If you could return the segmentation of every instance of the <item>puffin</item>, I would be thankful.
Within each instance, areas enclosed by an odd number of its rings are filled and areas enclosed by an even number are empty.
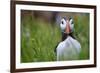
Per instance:
[[[79,58],[79,57],[81,50],[81,45],[76,39],[73,34],[74,30],[74,23],[73,18],[69,17],[71,18],[63,17],[61,20],[60,25],[62,36],[61,40],[62,38],[61,42],[57,45],[56,50],[57,61],[61,61],[74,60],[78,60]]]

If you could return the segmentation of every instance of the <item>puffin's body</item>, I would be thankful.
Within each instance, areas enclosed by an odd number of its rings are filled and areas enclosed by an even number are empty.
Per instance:
[[[71,33],[73,32],[73,29],[74,25],[72,19],[67,19],[63,18],[61,21],[60,28],[61,26],[62,34],[62,40],[58,45],[56,49],[57,53],[57,61],[71,60],[77,60],[79,57],[80,52],[81,48],[81,46],[79,42],[73,37]]]
[[[72,36],[68,36],[67,39],[63,40],[65,41],[60,42],[57,48],[57,60],[74,60],[79,58],[80,49],[81,47],[79,42],[71,37]]]

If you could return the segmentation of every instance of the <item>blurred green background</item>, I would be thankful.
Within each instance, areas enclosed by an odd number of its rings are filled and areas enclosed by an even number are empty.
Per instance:
[[[54,52],[55,49],[57,45],[61,40],[61,31],[59,26],[61,18],[64,17],[72,17],[74,20],[75,27],[74,34],[76,38],[80,43],[82,48],[80,49],[82,49],[80,54],[80,58],[78,59],[82,60],[89,59],[89,13],[83,13],[61,12],[44,11],[33,11],[25,10],[21,10],[21,61],[22,63],[33,62],[45,62],[56,61],[56,52]]]

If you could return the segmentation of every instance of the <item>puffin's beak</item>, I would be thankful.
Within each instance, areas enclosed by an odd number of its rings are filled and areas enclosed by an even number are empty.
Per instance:
[[[69,20],[67,20],[67,23],[65,32],[68,34],[70,33],[70,27]]]

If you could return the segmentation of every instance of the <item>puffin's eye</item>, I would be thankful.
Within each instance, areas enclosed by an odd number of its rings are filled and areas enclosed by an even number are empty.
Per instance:
[[[65,24],[63,23],[65,22],[61,21],[62,24]]]
[[[72,24],[75,22],[71,21],[71,25]]]
[[[70,24],[74,24],[73,19],[70,19]]]

